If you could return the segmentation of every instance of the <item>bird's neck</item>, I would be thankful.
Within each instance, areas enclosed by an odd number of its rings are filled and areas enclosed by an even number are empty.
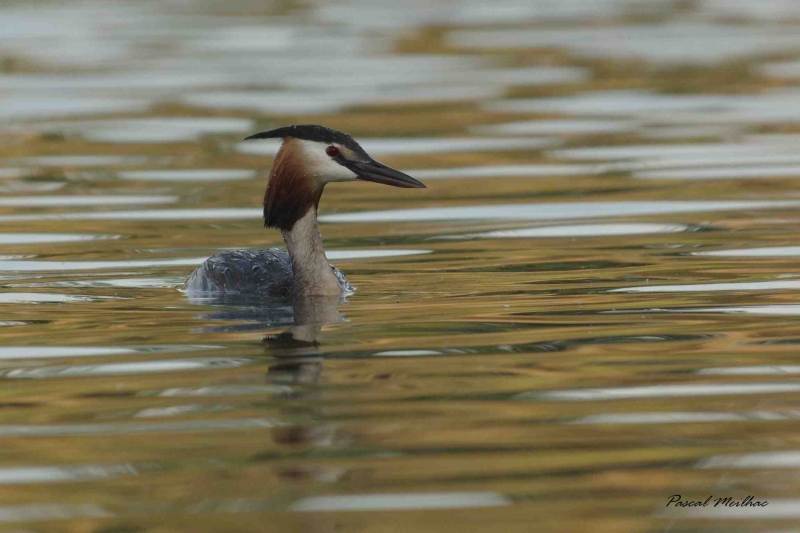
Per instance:
[[[294,282],[293,293],[297,295],[337,295],[342,292],[342,288],[327,259],[319,230],[318,230],[316,209],[312,206],[303,217],[296,221],[290,230],[283,230],[282,234],[291,259],[294,276]]]

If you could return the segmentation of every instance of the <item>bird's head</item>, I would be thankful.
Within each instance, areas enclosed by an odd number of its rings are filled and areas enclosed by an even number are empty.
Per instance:
[[[264,199],[264,214],[265,226],[289,231],[296,221],[303,217],[311,207],[317,208],[325,183],[362,180],[406,188],[425,188],[424,184],[413,178],[373,159],[350,135],[318,125],[295,125],[255,134],[246,139],[282,138],[283,142],[273,165]]]

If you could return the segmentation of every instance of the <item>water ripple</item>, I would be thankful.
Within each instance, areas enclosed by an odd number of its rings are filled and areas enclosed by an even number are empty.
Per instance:
[[[77,518],[106,518],[114,515],[99,504],[79,504],[37,503],[35,504],[9,505],[0,505],[0,522],[12,522],[58,520],[65,520]]]
[[[48,261],[0,260],[0,271],[17,272],[78,271],[91,270],[118,269],[132,269],[177,266],[195,266],[204,262],[208,256],[186,258],[107,261]],[[363,250],[332,250],[326,253],[329,260],[348,260],[357,259],[399,257],[432,253],[432,250],[407,249],[367,249]],[[173,286],[175,281],[170,279],[142,280],[126,280],[101,280],[89,282],[64,282],[71,286],[109,286],[149,288],[154,287]],[[35,286],[53,286],[49,284]],[[29,284],[17,286],[33,286]]]
[[[177,196],[161,196],[157,195],[139,196],[111,196],[97,195],[95,196],[17,196],[0,198],[0,207],[55,207],[120,205],[133,204],[160,204],[173,203],[177,201]]]
[[[717,283],[682,285],[661,285],[630,287],[612,289],[607,292],[611,293],[673,293],[696,292],[718,292],[741,291],[786,290],[800,289],[800,280],[782,281],[746,282]],[[711,309],[706,309],[706,311],[711,311]],[[696,310],[686,310],[689,311],[698,311]]]
[[[3,372],[4,377],[10,379],[34,379],[85,376],[100,376],[189,371],[229,368],[238,367],[252,363],[251,359],[237,358],[196,358],[190,359],[153,360],[149,361],[87,365],[58,366],[30,369],[11,369]]]
[[[693,412],[651,412],[629,413],[606,413],[582,417],[569,422],[569,424],[582,425],[646,424],[674,424],[697,423],[732,422],[775,421],[788,421],[800,419],[800,411],[770,412],[756,412],[736,413],[691,411]]]
[[[43,303],[68,303],[89,302],[101,300],[116,299],[120,297],[107,296],[70,295],[49,293],[34,293],[12,292],[2,292],[0,295],[0,304],[5,303],[9,303],[13,304],[20,303],[30,303],[34,304]]]
[[[116,235],[84,234],[50,233],[0,233],[0,245],[19,244],[43,244],[77,242],[97,240],[115,239],[120,237]]]
[[[139,473],[132,464],[103,466],[99,465],[71,466],[53,466],[47,467],[43,466],[29,467],[0,467],[0,485],[33,484],[41,483],[70,482],[113,478],[125,475],[135,475]]]
[[[186,345],[176,344],[174,345],[149,345],[119,347],[105,346],[8,346],[0,347],[0,360],[55,358],[101,356],[130,354],[137,353],[174,353],[186,351],[194,351],[216,349],[222,348],[221,346],[207,345]]]
[[[680,224],[648,224],[644,223],[636,224],[632,223],[626,224],[614,224],[575,225],[565,226],[553,226],[502,230],[458,236],[460,238],[477,238],[500,239],[564,237],[588,237],[611,236],[653,234],[674,233],[690,231],[691,227]]]
[[[451,493],[415,493],[373,494],[337,496],[321,496],[299,499],[288,510],[297,512],[346,511],[371,511],[394,510],[474,508],[505,506],[511,505],[511,501],[501,493],[491,492],[455,492]]]
[[[222,419],[179,421],[164,423],[93,424],[30,425],[0,425],[0,437],[47,437],[97,435],[119,435],[141,433],[161,433],[207,431],[254,429],[274,428],[285,424],[274,419],[262,418],[250,418],[246,419]]]
[[[409,138],[379,139],[371,138],[359,139],[359,143],[371,154],[390,155],[484,151],[492,150],[511,150],[538,149],[554,145],[557,142],[551,139],[522,137],[518,138],[482,138],[468,137],[462,138],[443,137],[439,138]],[[273,155],[277,153],[278,145],[273,142],[257,142],[247,141],[236,145],[236,150],[241,153],[265,155]]]
[[[415,209],[372,211],[326,215],[321,216],[320,220],[326,222],[390,222],[443,221],[476,219],[497,220],[551,220],[588,218],[618,216],[628,216],[741,210],[746,209],[790,208],[800,206],[800,201],[788,200],[784,201],[664,201],[618,202],[588,202],[488,205]]]
[[[192,182],[242,180],[246,180],[254,178],[257,174],[257,170],[245,169],[187,169],[171,170],[155,170],[121,171],[116,174],[120,179],[138,181],[188,181]]]
[[[557,401],[598,401],[651,398],[693,397],[731,395],[774,394],[800,391],[800,383],[777,383],[770,383],[672,384],[631,387],[542,391],[522,393],[515,397],[520,400]]]
[[[785,246],[783,247],[772,247],[744,249],[719,250],[702,252],[692,252],[690,255],[716,257],[793,257],[800,256],[800,246]]]
[[[766,468],[796,468],[800,467],[800,452],[793,450],[787,451],[776,451],[756,453],[742,454],[720,455],[707,458],[702,460],[697,463],[697,468],[745,468],[749,469]]]

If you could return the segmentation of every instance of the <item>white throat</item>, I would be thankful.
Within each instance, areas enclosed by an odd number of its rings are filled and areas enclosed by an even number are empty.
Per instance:
[[[287,246],[291,259],[294,276],[293,294],[298,295],[337,295],[342,292],[342,288],[327,259],[320,234],[318,229],[316,209],[312,206],[303,217],[296,221],[291,230],[282,230],[282,235]]]

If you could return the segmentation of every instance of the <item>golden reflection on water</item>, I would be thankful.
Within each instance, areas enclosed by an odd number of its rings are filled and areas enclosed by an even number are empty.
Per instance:
[[[510,2],[491,6],[469,1],[410,6],[386,3],[256,5],[244,0],[229,3],[5,5],[6,34],[0,36],[0,92],[8,102],[0,114],[0,380],[0,523],[25,530],[422,531],[737,531],[786,530],[797,518],[798,325],[796,144],[799,120],[797,9],[791,2]],[[341,301],[288,303],[253,299],[193,300],[178,290],[195,263],[221,249],[281,245],[279,234],[262,229],[259,204],[276,144],[241,144],[244,134],[290,123],[320,123],[352,133],[376,157],[427,182],[423,193],[363,184],[332,184],[322,200],[322,229],[330,256],[359,290]],[[703,500],[710,494],[774,500],[761,514],[664,512],[672,494]]]

